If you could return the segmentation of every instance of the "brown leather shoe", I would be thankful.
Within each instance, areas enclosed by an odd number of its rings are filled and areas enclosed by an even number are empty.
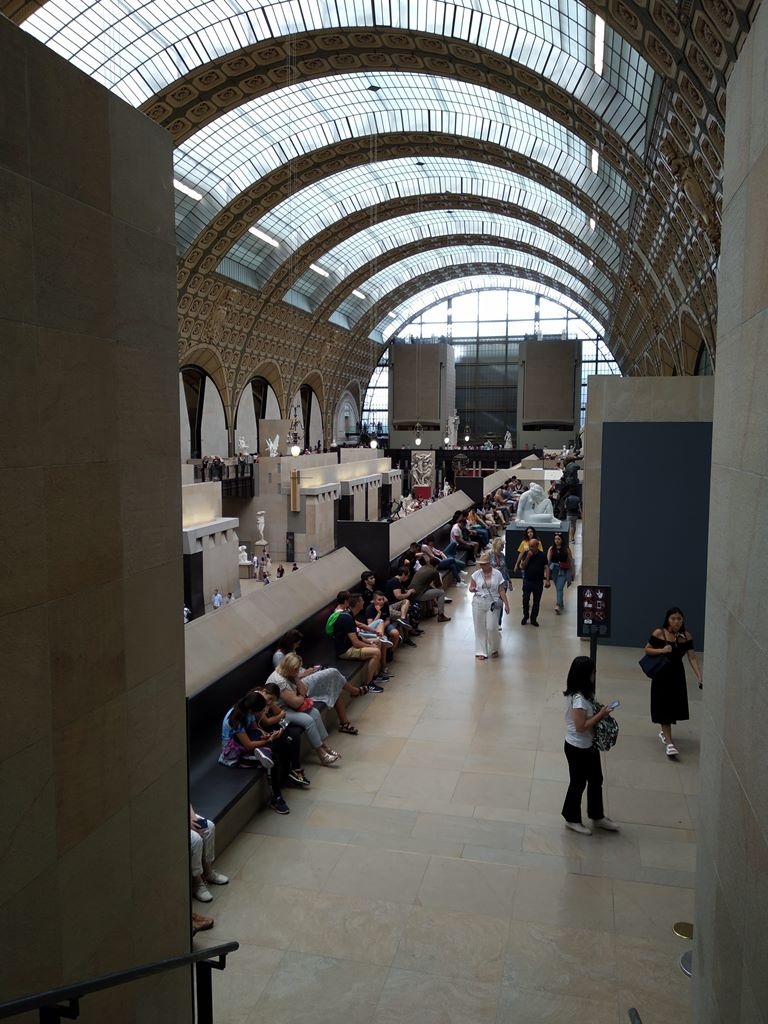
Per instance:
[[[444,615],[438,615],[437,617],[437,621],[440,622],[446,622],[451,621],[451,618],[443,614]]]
[[[193,911],[192,914],[192,932],[193,936],[198,932],[212,929],[214,925],[214,919],[197,913]]]

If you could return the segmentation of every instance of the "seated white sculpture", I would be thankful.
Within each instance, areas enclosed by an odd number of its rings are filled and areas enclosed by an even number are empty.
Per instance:
[[[277,433],[273,439],[267,438],[266,443],[270,457],[277,457],[279,453],[279,447],[280,435]]]
[[[249,558],[246,545],[240,545],[238,549],[238,556],[239,564],[244,565],[248,565],[250,560]]]
[[[551,500],[547,498],[541,485],[534,482],[520,498],[517,509],[516,525],[539,524],[545,524],[560,525],[560,521],[553,514],[553,506]]]

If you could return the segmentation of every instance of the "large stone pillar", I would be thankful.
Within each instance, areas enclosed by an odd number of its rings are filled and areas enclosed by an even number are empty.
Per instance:
[[[695,955],[696,1023],[768,1022],[768,692],[766,684],[768,580],[763,538],[768,492],[768,272],[764,251],[768,234],[768,136],[766,112],[768,89],[768,9],[760,9],[729,82],[721,248],[718,281],[719,307],[710,518],[704,708],[702,735]]]
[[[0,663],[2,667],[0,916],[6,941],[0,963],[0,994],[6,999],[172,955],[189,948],[189,911],[177,360],[171,143],[168,134],[0,16],[0,461]],[[81,1021],[146,1022],[190,1019],[189,980],[182,972],[84,999]]]

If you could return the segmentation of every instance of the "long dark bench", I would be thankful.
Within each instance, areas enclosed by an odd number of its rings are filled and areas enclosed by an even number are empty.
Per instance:
[[[256,652],[248,659],[187,699],[187,722],[190,800],[195,808],[218,823],[253,786],[261,786],[263,791],[259,802],[265,804],[269,799],[263,770],[259,768],[240,769],[227,767],[218,763],[222,720],[228,709],[254,686],[265,681],[272,671],[272,658],[275,648],[274,644]],[[366,672],[364,662],[338,660],[335,656],[333,642],[325,633],[325,623],[336,605],[332,602],[296,626],[305,636],[299,652],[306,665],[319,664],[338,668],[348,681],[354,681]],[[335,722],[335,712],[320,706],[324,717]]]

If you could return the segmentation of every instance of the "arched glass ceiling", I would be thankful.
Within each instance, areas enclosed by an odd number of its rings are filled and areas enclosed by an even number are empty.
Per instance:
[[[289,86],[232,109],[198,131],[175,150],[175,176],[207,197],[199,207],[177,193],[177,232],[189,245],[219,210],[262,177],[296,157],[347,139],[379,135],[438,132],[490,142],[546,165],[591,197],[612,218],[625,225],[631,191],[625,180],[606,162],[601,160],[598,173],[591,172],[591,149],[580,137],[534,107],[484,87],[444,77],[402,72],[382,72],[375,75],[352,73]],[[369,91],[374,78],[379,91]]]
[[[596,242],[586,214],[565,198],[525,176],[472,160],[424,157],[418,167],[412,158],[391,160],[358,166],[326,177],[283,201],[257,221],[255,228],[281,243],[278,249],[248,233],[228,252],[230,259],[253,271],[252,283],[259,287],[288,259],[291,252],[334,223],[343,221],[354,212],[408,196],[446,195],[446,199],[455,194],[492,198],[508,204],[511,213],[521,207],[554,222],[592,247],[612,269],[618,269],[621,256],[616,244],[604,234]]]
[[[540,249],[591,278],[599,290],[607,297],[613,297],[613,284],[599,269],[590,267],[583,253],[548,231],[512,217],[494,213],[482,213],[469,210],[434,210],[411,214],[375,224],[340,243],[318,261],[329,274],[326,279],[309,269],[291,286],[309,299],[311,307],[315,308],[344,280],[366,265],[376,260],[409,243],[432,239],[442,246],[446,239],[460,235],[491,236],[508,239]],[[358,283],[357,290],[366,294],[366,283]]]
[[[619,116],[622,103],[635,111],[631,144],[641,153],[644,143],[644,123],[655,74],[637,52],[607,26],[605,33],[605,59],[602,77],[592,70],[595,50],[594,17],[579,0],[509,0],[469,0],[465,4],[431,0],[417,3],[412,0],[291,0],[263,3],[234,0],[85,0],[49,0],[23,23],[27,30],[136,107],[162,89],[210,61],[245,47],[297,33],[349,26],[389,27],[446,36],[490,49],[529,68],[535,75],[546,78],[608,120]]]
[[[584,320],[601,336],[604,332],[603,325],[588,311],[550,286],[531,282],[511,275],[471,275],[454,279],[434,285],[408,298],[391,310],[378,326],[385,342],[397,334],[414,318],[445,299],[473,291],[508,289],[535,293],[560,304]]]
[[[433,252],[419,253],[409,257],[381,271],[366,283],[367,294],[365,300],[351,296],[342,303],[337,312],[345,315],[352,326],[378,301],[401,285],[422,275],[447,266],[460,266],[472,263],[484,263],[504,265],[546,276],[572,290],[597,312],[607,319],[608,309],[605,303],[580,280],[564,270],[544,260],[526,253],[490,246],[455,246]]]

